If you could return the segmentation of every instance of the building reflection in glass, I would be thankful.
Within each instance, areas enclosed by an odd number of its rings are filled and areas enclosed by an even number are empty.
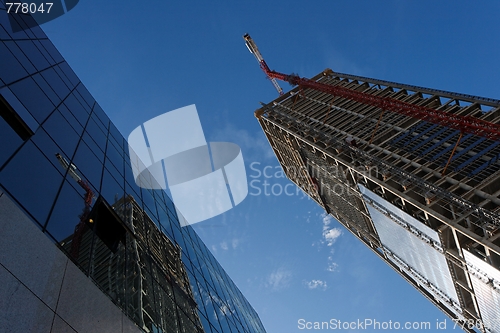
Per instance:
[[[87,272],[94,281],[136,324],[147,332],[204,332],[186,270],[181,260],[181,248],[175,244],[159,229],[131,195],[119,198],[110,206],[101,195],[93,204],[93,193],[87,183],[79,175],[76,166],[67,162],[61,155],[57,154],[59,162],[72,178],[81,186],[85,193],[82,212],[79,216],[74,233],[59,243],[70,255],[74,262]]]

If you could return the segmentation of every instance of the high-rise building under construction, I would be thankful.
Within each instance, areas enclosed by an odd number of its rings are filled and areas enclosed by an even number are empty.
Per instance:
[[[290,179],[375,253],[439,308],[469,331],[500,332],[500,212],[500,135],[500,101],[496,100],[338,73],[327,70],[310,79],[278,73],[269,69],[250,37],[246,34],[247,45],[269,77],[288,81],[297,87],[254,112],[284,171]]]

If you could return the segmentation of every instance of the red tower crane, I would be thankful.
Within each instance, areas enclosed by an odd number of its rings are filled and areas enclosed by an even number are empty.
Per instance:
[[[68,174],[83,188],[85,192],[84,201],[84,207],[80,217],[79,223],[75,227],[72,240],[71,247],[71,255],[74,259],[78,259],[79,255],[80,245],[84,230],[85,224],[91,211],[91,207],[94,194],[87,181],[83,180],[76,171],[76,166],[73,164],[68,162],[61,154],[57,153],[56,157],[61,165],[65,170],[68,170]]]
[[[265,62],[256,45],[252,39],[251,38],[249,34],[246,34],[242,37],[245,39],[245,43],[250,52],[254,55],[257,60],[261,65],[262,70],[263,69],[267,76],[269,78],[276,89],[278,91],[279,95],[283,95],[283,90],[279,85],[275,78],[269,76],[262,66]]]
[[[243,37],[247,46],[252,54],[256,57],[259,62],[261,68],[274,84],[276,79],[288,82],[293,85],[297,85],[303,88],[309,88],[324,92],[332,95],[348,99],[385,110],[401,114],[442,126],[458,130],[463,134],[465,133],[483,137],[496,141],[500,141],[500,125],[489,122],[470,116],[463,116],[450,113],[408,103],[388,97],[380,97],[338,86],[333,86],[297,76],[280,73],[270,69],[258,50],[255,43],[249,35],[245,34]]]

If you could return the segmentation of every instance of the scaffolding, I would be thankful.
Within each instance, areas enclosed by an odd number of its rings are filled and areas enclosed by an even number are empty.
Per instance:
[[[302,86],[298,86],[259,109],[255,113],[279,161],[288,177],[429,299],[452,318],[481,319],[461,249],[474,249],[482,254],[491,265],[500,269],[500,206],[499,141],[469,133],[397,112],[386,112],[379,107]],[[460,305],[449,303],[442,305],[445,298],[438,289],[422,289],[424,279],[397,264],[397,259],[381,242],[366,206],[369,202],[359,190],[359,185],[364,186],[439,233],[442,245],[436,246],[444,255],[454,281]],[[407,103],[467,117],[479,115],[493,123],[500,122],[500,101],[446,92],[396,84],[392,87],[385,81],[348,77],[326,70],[310,80],[326,85],[337,86],[366,94],[403,101]],[[457,306],[463,311],[457,314]],[[396,218],[386,211],[387,216]]]

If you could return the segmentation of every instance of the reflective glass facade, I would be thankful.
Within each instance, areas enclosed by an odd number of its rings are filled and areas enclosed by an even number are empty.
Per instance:
[[[40,230],[62,251],[141,329],[148,332],[265,332],[258,315],[190,226],[180,227],[172,202],[163,191],[142,189],[135,184],[130,163],[126,141],[40,28],[36,26],[15,32],[11,25],[12,20],[21,26],[31,26],[31,17],[24,15],[9,18],[6,12],[4,2],[0,0],[0,137],[0,190],[18,205]]]

